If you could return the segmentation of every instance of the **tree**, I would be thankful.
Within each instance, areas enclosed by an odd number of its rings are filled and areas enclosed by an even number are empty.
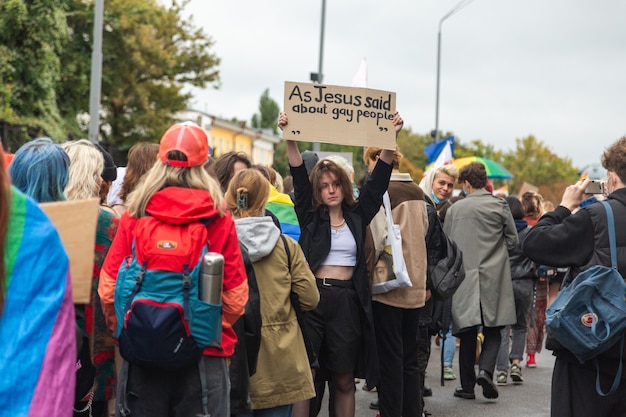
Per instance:
[[[0,2],[0,120],[15,125],[24,125],[31,134],[52,136],[57,139],[63,139],[63,122],[56,103],[55,90],[59,82],[61,69],[59,57],[67,39],[68,30],[65,18],[66,0],[7,0]]]
[[[106,142],[125,149],[140,141],[156,141],[172,122],[176,112],[186,109],[191,93],[183,91],[186,85],[204,87],[210,84],[218,85],[219,74],[216,68],[220,60],[210,52],[214,41],[200,29],[194,27],[192,19],[181,16],[187,0],[181,2],[173,1],[168,7],[155,0],[107,0],[104,18],[103,49],[103,66],[100,133]],[[65,118],[70,121],[78,114],[88,111],[88,97],[84,94],[88,86],[93,28],[93,2],[86,3],[81,0],[70,0],[70,11],[68,15],[68,23],[71,29],[71,41],[60,59],[64,68],[63,79],[59,90],[59,105]],[[73,131],[80,130],[80,126],[73,120]]]
[[[423,149],[432,142],[432,137],[428,134],[417,134],[412,132],[410,128],[405,128],[399,132],[397,142],[399,151],[404,155],[400,162],[400,171],[410,174],[412,178],[416,183],[420,182],[428,163],[428,159]]]
[[[279,116],[280,110],[279,104],[269,96],[269,89],[266,89],[261,96],[259,106],[259,113],[252,116],[251,123],[253,128],[271,129],[274,134],[278,133],[277,121]]]
[[[475,156],[493,160],[499,163],[503,163],[503,155],[502,151],[496,150],[493,145],[489,144],[485,144],[479,139],[475,139],[470,141],[470,146],[464,146],[460,143],[458,148],[455,152],[455,157],[458,158],[471,156]]]
[[[576,181],[578,174],[570,158],[561,158],[552,152],[543,142],[536,139],[532,134],[527,137],[516,139],[516,148],[503,155],[504,164],[514,176],[512,183],[509,189],[515,192],[520,189],[524,181],[542,188],[544,197],[549,199],[560,198],[565,185]]]

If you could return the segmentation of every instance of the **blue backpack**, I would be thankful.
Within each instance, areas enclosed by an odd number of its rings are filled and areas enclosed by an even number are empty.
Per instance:
[[[122,357],[132,364],[167,369],[177,369],[198,362],[205,347],[221,340],[221,305],[210,304],[199,299],[199,280],[203,255],[208,251],[208,240],[207,221],[184,224],[168,224],[149,215],[139,219],[133,231],[132,256],[126,258],[120,267],[116,283],[114,302],[118,324],[116,333]]]
[[[620,383],[622,372],[622,358],[613,383],[608,393],[604,393],[600,386],[598,362],[597,356],[620,343],[622,353],[626,329],[626,283],[618,271],[614,218],[612,209],[607,201],[602,202],[606,210],[612,266],[595,265],[583,271],[566,287],[561,290],[552,304],[547,308],[545,322],[550,332],[562,346],[568,350],[582,363],[592,359],[597,369],[596,390],[600,396],[610,395],[616,391]]]

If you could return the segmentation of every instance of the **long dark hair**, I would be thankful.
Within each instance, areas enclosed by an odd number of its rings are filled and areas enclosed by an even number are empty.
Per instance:
[[[0,146],[0,314],[3,312],[6,283],[6,274],[4,258],[7,231],[9,219],[10,193],[8,175],[4,165],[4,153],[1,143]]]
[[[353,194],[352,184],[345,170],[331,160],[324,159],[319,161],[311,171],[309,178],[312,187],[313,211],[317,211],[320,207],[324,206],[321,195],[321,187],[320,185],[322,176],[326,173],[332,173],[337,178],[340,188],[342,189],[344,201],[347,205],[355,205]]]
[[[127,167],[120,193],[119,194],[120,199],[125,202],[128,196],[135,188],[145,173],[149,171],[156,163],[159,149],[159,145],[154,143],[141,142],[132,146],[128,153],[128,160]]]

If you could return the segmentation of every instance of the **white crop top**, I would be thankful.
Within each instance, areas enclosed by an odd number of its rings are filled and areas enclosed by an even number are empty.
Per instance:
[[[345,266],[356,266],[356,242],[348,226],[344,225],[345,226],[337,230],[330,229],[331,239],[330,251],[327,257],[320,265]]]

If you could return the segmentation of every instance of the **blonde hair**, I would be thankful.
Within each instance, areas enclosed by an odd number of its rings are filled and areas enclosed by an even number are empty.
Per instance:
[[[259,217],[264,215],[266,205],[269,195],[269,182],[257,169],[245,169],[236,173],[230,181],[225,197],[228,209],[238,218],[251,217]]]
[[[270,166],[266,166],[269,176],[269,180],[272,185],[281,193],[283,193],[283,179],[280,173]]]
[[[431,170],[427,172],[420,182],[419,187],[423,190],[426,195],[430,196],[432,192],[432,185],[436,178],[438,174],[442,173],[451,177],[454,183],[458,182],[459,170],[455,165],[451,164],[447,164]]]
[[[273,184],[276,189],[281,193],[285,193],[284,192],[283,178],[281,174],[275,170],[274,171],[276,174],[276,180],[274,184]]]
[[[454,164],[450,163],[437,168],[435,173],[443,173],[453,178],[455,183],[458,181],[459,174],[459,170],[458,169]]]
[[[102,182],[101,175],[104,169],[104,158],[102,154],[92,143],[84,139],[67,142],[61,145],[70,158],[69,173],[69,179],[64,191],[64,193],[69,200],[78,200],[99,197],[100,188]]]
[[[134,191],[129,194],[127,201],[129,214],[137,218],[145,216],[146,208],[150,200],[155,193],[166,187],[170,186],[195,189],[207,191],[211,196],[215,207],[222,216],[224,212],[224,200],[219,183],[214,178],[210,176],[202,165],[191,167],[176,167],[167,165],[158,160],[149,171],[144,175]]]

